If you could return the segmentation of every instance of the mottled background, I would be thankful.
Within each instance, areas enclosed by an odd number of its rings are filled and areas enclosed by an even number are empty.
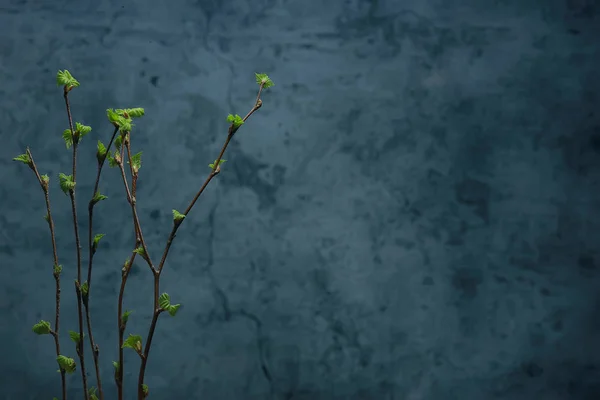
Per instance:
[[[85,233],[86,203],[91,196],[96,139],[107,141],[112,131],[104,116],[107,107],[145,106],[147,114],[135,128],[134,148],[144,151],[137,201],[151,252],[157,259],[171,226],[171,208],[183,209],[203,180],[226,135],[228,112],[244,114],[252,105],[256,90],[253,72],[267,72],[277,85],[263,95],[264,106],[240,131],[225,157],[229,160],[180,229],[160,287],[184,305],[176,318],[161,316],[147,373],[152,399],[256,399],[559,400],[600,398],[600,212],[600,3],[593,0],[310,0],[50,1],[2,0],[0,4],[0,270],[0,400],[49,399],[60,394],[52,338],[34,336],[30,326],[41,318],[53,321],[52,261],[42,193],[29,169],[9,160],[30,145],[40,170],[53,178],[51,195],[59,238],[59,257],[64,266],[63,353],[76,356],[65,330],[76,329],[74,279],[75,254],[68,198],[58,190],[57,173],[69,170],[70,155],[60,137],[68,123],[60,90],[55,83],[56,70],[68,68],[83,85],[71,93],[74,119],[94,127],[82,145],[78,183],[80,222]],[[116,302],[121,266],[134,244],[130,214],[116,169],[106,169],[101,188],[111,198],[97,206],[96,232],[106,233],[98,251],[91,302],[107,399],[115,399],[111,360],[116,358]],[[136,263],[126,296],[126,307],[134,310],[127,331],[146,336],[151,310],[151,277],[145,265]],[[132,399],[138,357],[127,351],[128,399]],[[80,398],[80,375],[69,377],[70,398]]]

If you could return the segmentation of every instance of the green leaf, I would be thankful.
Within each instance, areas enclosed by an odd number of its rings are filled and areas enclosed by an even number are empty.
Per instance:
[[[109,167],[114,167],[118,166],[118,163],[116,158],[115,157],[115,156],[120,157],[119,154],[118,150],[116,150],[113,156],[109,152],[107,155],[108,160],[109,164]]]
[[[50,218],[48,213],[46,213],[43,217],[46,221],[47,222],[49,223],[50,222]]]
[[[107,117],[110,122],[118,125],[119,119],[123,118],[112,109],[108,109],[106,110],[107,114]]]
[[[172,210],[173,216],[173,218],[175,222],[177,222],[183,220],[186,216],[186,215],[181,213],[178,211],[174,209]]]
[[[116,137],[115,142],[115,148],[116,148],[120,150],[123,140],[123,136],[124,135],[120,134]]]
[[[145,110],[142,108],[137,108],[117,109],[114,111],[118,114],[124,117],[125,118],[135,118],[140,117],[145,115]]]
[[[141,167],[141,157],[142,153],[141,151],[137,153],[133,155],[132,155],[131,159],[132,163],[132,166],[135,172],[137,172]]]
[[[77,344],[80,341],[81,337],[79,333],[71,330],[69,330],[69,335],[72,341]],[[84,335],[85,337],[85,334]]]
[[[115,361],[112,361],[112,364],[115,370],[116,373],[117,371],[118,373],[120,366],[119,362]]]
[[[107,109],[107,116],[109,120],[114,126],[118,127],[121,132],[130,132],[133,125],[130,118],[126,118],[118,113],[120,110]]]
[[[128,321],[129,315],[134,311],[132,310],[127,310],[122,314],[121,319],[123,324],[126,324]]]
[[[142,337],[139,335],[135,335],[129,334],[129,336],[124,342],[122,346],[122,348],[131,348],[139,352],[141,352],[142,342]]]
[[[147,385],[146,384],[142,384],[142,389],[144,396],[146,396],[147,397],[149,393],[149,389]]]
[[[88,389],[89,399],[92,400],[99,400],[98,396],[96,395],[97,389],[96,387],[92,387]]]
[[[168,313],[172,316],[175,316],[178,310],[181,306],[181,304],[173,304],[175,305],[170,305],[167,309]]]
[[[164,293],[160,295],[159,300],[159,304],[160,308],[167,310],[170,305],[170,296],[166,293]]]
[[[73,137],[72,133],[70,129],[65,129],[63,132],[62,136],[65,142],[67,150],[68,149],[73,145]]]
[[[49,180],[50,180],[48,175],[44,174],[45,175],[41,175],[40,177],[43,183],[47,185],[49,184]]]
[[[61,355],[60,354],[57,358],[57,362],[58,362],[60,368],[64,370],[68,373],[73,373],[76,369],[76,364],[74,360],[74,359]]]
[[[99,242],[105,235],[106,234],[100,233],[94,236],[92,248],[92,252],[95,253],[97,249]]]
[[[243,118],[241,117],[237,114],[233,115],[234,114],[229,114],[227,118],[227,121],[231,123],[233,126],[233,128],[237,130],[240,126],[244,124]]]
[[[73,176],[71,175],[67,175],[63,173],[59,174],[60,187],[62,191],[66,194],[67,194],[72,190],[75,188],[75,183],[73,180]]]
[[[12,159],[14,161],[18,161],[28,165],[31,166],[32,163],[31,160],[30,156],[26,153],[24,154],[22,154]]]
[[[87,281],[83,281],[85,282],[81,285],[81,291],[83,295],[84,299],[85,298],[88,296],[89,292],[89,285]]]
[[[91,132],[92,128],[89,126],[84,125],[78,122],[76,122],[76,126],[75,129],[78,135],[79,139],[83,138],[86,135],[90,132]]]
[[[103,200],[109,199],[108,198],[108,197],[102,194],[98,191],[97,191],[92,199],[92,204],[94,204],[94,205]]]
[[[274,84],[270,78],[269,79],[268,75],[264,74],[255,73],[256,80],[257,84],[262,85],[263,89],[266,89],[270,87],[274,86]]]
[[[215,168],[216,159],[214,162],[208,165],[210,168],[214,170]],[[222,159],[220,159],[218,164],[219,166],[228,160]]]
[[[68,70],[59,70],[57,74],[56,80],[58,86],[66,86],[70,88],[74,87],[78,87],[80,85],[78,81],[72,76]]]
[[[141,247],[141,246],[133,250],[133,252],[143,257],[145,256],[145,253],[143,247]]]
[[[102,162],[106,156],[107,150],[107,149],[103,143],[99,140],[98,139],[97,150],[97,158],[99,162]]]
[[[61,273],[63,268],[62,265],[54,265],[53,270],[53,274],[57,276]]]
[[[51,331],[51,327],[50,322],[42,320],[41,321],[33,325],[33,329],[32,327],[33,332],[39,335],[49,334]]]

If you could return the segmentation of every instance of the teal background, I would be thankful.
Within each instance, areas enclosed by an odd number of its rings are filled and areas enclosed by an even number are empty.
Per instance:
[[[69,171],[70,155],[60,137],[68,122],[55,72],[67,68],[82,84],[70,94],[74,119],[94,128],[82,143],[77,187],[83,239],[95,170],[95,143],[111,136],[104,109],[141,106],[148,112],[134,130],[134,149],[144,151],[138,195],[139,212],[152,257],[158,259],[171,226],[171,208],[182,210],[201,184],[226,135],[228,113],[246,114],[256,94],[254,72],[267,72],[277,85],[263,94],[264,107],[242,128],[225,156],[228,161],[180,229],[160,287],[183,306],[176,318],[160,317],[147,372],[152,399],[254,399],[559,400],[600,398],[599,192],[600,160],[600,6],[594,0],[395,0],[70,1],[0,1],[0,272],[0,400],[50,399],[60,394],[52,338],[34,336],[30,327],[40,319],[54,320],[52,261],[42,193],[29,169],[9,160],[30,146],[40,170],[53,178],[51,195],[63,272],[62,345],[67,355],[76,356],[66,330],[76,329],[75,252],[69,201],[58,189],[58,173]],[[116,169],[106,169],[100,188],[110,199],[97,206],[96,231],[106,233],[96,257],[91,304],[107,399],[116,398],[111,363],[116,357],[116,300],[122,263],[133,247],[131,216]],[[137,262],[126,292],[125,307],[133,310],[127,331],[146,336],[151,312],[151,275],[144,265]],[[133,399],[138,359],[127,351],[127,399]],[[80,398],[80,375],[69,377],[70,398]],[[87,344],[90,383],[95,381]]]

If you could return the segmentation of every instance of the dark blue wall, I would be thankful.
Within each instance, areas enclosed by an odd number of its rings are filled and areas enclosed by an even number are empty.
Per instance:
[[[160,288],[183,306],[176,318],[161,315],[147,373],[152,399],[256,399],[559,400],[600,398],[599,224],[600,220],[600,7],[595,0],[346,0],[46,1],[4,0],[0,6],[0,297],[0,399],[49,399],[60,394],[52,339],[33,335],[31,325],[41,319],[54,320],[52,261],[42,193],[30,170],[9,160],[30,145],[42,173],[49,173],[63,275],[63,353],[76,356],[66,330],[76,329],[75,249],[68,197],[58,190],[57,173],[69,171],[70,156],[60,136],[68,124],[60,89],[54,82],[57,69],[69,69],[82,84],[71,95],[73,117],[94,128],[82,144],[77,188],[83,238],[87,229],[86,204],[93,188],[95,143],[111,136],[104,109],[140,106],[148,113],[134,129],[133,148],[144,151],[138,195],[140,216],[153,259],[158,259],[171,225],[171,208],[183,210],[203,180],[227,133],[227,113],[244,114],[252,105],[256,90],[254,72],[267,72],[277,84],[263,95],[264,105],[240,131],[225,157],[228,161],[179,230]],[[116,359],[116,301],[122,264],[134,244],[131,217],[117,169],[106,169],[100,188],[110,199],[97,206],[96,231],[106,233],[96,257],[91,304],[107,399],[115,399],[111,360]],[[127,331],[146,336],[151,312],[151,276],[145,264],[137,262],[126,293],[125,308],[134,309]],[[127,352],[127,399],[133,399],[138,362],[134,352]],[[70,399],[81,398],[80,374],[69,377]],[[90,383],[95,381],[87,342]]]

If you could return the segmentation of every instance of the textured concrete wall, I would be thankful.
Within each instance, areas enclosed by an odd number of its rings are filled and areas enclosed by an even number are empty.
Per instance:
[[[76,328],[74,243],[68,198],[58,190],[57,173],[69,170],[70,155],[60,138],[67,121],[60,89],[53,83],[56,71],[67,67],[83,84],[71,94],[74,118],[94,128],[82,145],[78,182],[81,225],[85,233],[86,204],[93,186],[95,141],[111,136],[103,111],[109,107],[145,106],[147,113],[134,130],[134,148],[144,151],[138,197],[140,216],[153,257],[157,260],[170,228],[171,208],[183,209],[203,180],[227,132],[226,114],[247,112],[255,95],[254,72],[267,72],[277,85],[264,94],[264,107],[244,126],[226,155],[227,164],[180,229],[160,287],[184,305],[177,318],[160,317],[147,374],[152,399],[290,399],[531,400],[599,399],[600,395],[599,207],[600,145],[600,8],[594,0],[346,0],[47,1],[4,0],[0,6],[0,272],[0,355],[0,399],[48,399],[60,394],[51,338],[34,336],[30,326],[40,318],[53,320],[52,263],[42,195],[29,170],[8,160],[30,145],[41,171],[53,178],[52,197],[64,274],[63,331]],[[101,188],[111,198],[97,207],[96,231],[106,233],[96,258],[91,306],[108,400],[115,398],[111,361],[116,358],[116,302],[121,264],[133,246],[131,219],[116,169],[106,169]],[[132,313],[128,331],[146,336],[151,310],[151,277],[145,265],[136,262],[124,301]],[[128,399],[132,399],[138,360],[127,352]],[[80,375],[69,377],[70,398],[80,398]],[[65,354],[76,356],[66,334],[61,338]]]

